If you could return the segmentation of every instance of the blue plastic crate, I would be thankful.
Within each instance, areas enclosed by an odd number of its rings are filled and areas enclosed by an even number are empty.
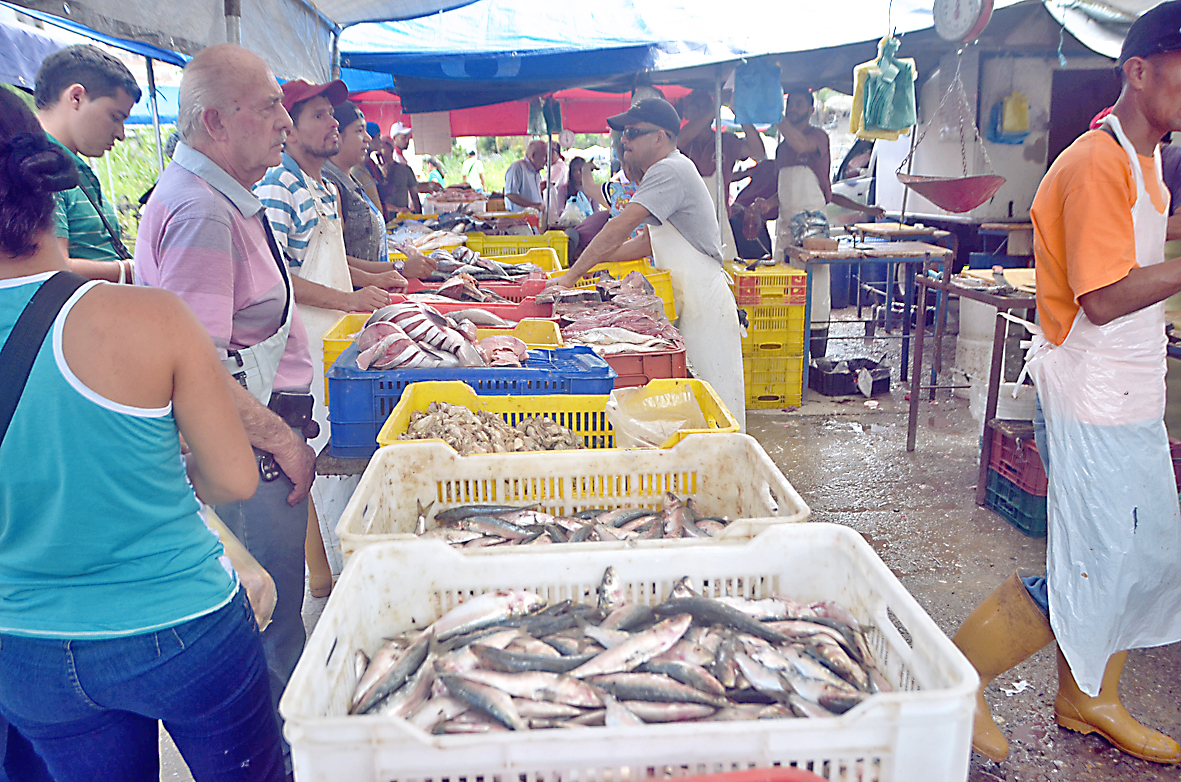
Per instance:
[[[617,374],[593,349],[583,346],[555,349],[530,349],[523,367],[467,368],[460,367],[381,370],[359,370],[356,365],[358,350],[355,343],[341,353],[327,374],[332,455],[344,458],[366,458],[376,450],[377,434],[400,399],[405,386],[424,381],[459,380],[472,387],[479,395],[509,395],[610,394]]]

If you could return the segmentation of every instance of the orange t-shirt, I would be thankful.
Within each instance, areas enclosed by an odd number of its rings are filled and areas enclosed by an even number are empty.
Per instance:
[[[1136,197],[1136,185],[1126,152],[1108,132],[1096,129],[1081,136],[1057,158],[1040,184],[1032,206],[1038,318],[1047,339],[1061,345],[1067,336],[1079,309],[1078,297],[1120,281],[1137,265],[1132,210]],[[1139,156],[1148,192],[1158,212],[1166,213],[1169,198],[1160,183],[1152,157]]]

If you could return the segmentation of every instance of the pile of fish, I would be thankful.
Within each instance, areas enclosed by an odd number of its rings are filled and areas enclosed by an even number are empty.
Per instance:
[[[436,250],[429,255],[436,263],[435,273],[423,281],[441,282],[456,274],[470,274],[475,280],[497,282],[518,282],[531,274],[542,272],[541,268],[535,264],[527,262],[515,263],[507,263],[500,260],[483,257],[476,251],[464,246],[459,246],[446,250]]]
[[[622,541],[668,538],[701,538],[719,536],[729,523],[729,519],[703,514],[692,497],[683,501],[670,492],[666,492],[660,512],[647,508],[588,509],[567,517],[548,514],[533,506],[463,505],[441,511],[434,516],[435,528],[426,530],[428,508],[420,507],[416,533],[424,537],[441,539],[454,546],[473,548],[506,545],[542,545],[554,543],[593,541]]]
[[[829,601],[806,606],[785,598],[703,597],[694,592],[688,576],[677,583],[669,598],[654,606],[624,602],[624,590],[614,568],[608,568],[598,589],[597,606],[566,601],[547,607],[545,599],[531,592],[502,590],[485,593],[458,605],[423,630],[398,634],[377,650],[371,660],[359,649],[355,658],[357,682],[348,713],[392,715],[434,734],[484,733],[514,730],[638,725],[669,722],[829,717],[846,712],[875,693],[892,689],[876,666],[863,629],[843,607]]]
[[[476,342],[476,346],[486,364],[493,367],[501,366],[516,367],[521,367],[527,356],[528,346],[523,340],[511,335],[492,335]]]
[[[473,412],[466,407],[442,402],[431,402],[426,411],[415,411],[411,416],[408,431],[399,435],[399,440],[442,439],[462,455],[478,454],[580,449],[585,448],[584,439],[547,417],[525,417],[514,426],[510,426],[498,415],[485,411]]]
[[[465,326],[426,305],[412,300],[378,309],[370,317],[354,342],[358,349],[357,366],[361,369],[382,369],[486,366],[485,362],[474,343],[475,327],[470,322]]]
[[[567,315],[561,330],[564,343],[589,345],[602,355],[632,352],[661,352],[678,350],[684,347],[683,339],[678,330],[662,317],[657,318],[646,312],[610,305],[601,308],[585,310]]]

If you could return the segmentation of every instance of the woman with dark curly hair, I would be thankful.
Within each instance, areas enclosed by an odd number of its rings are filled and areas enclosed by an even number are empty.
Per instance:
[[[253,612],[215,533],[203,522],[197,497],[212,505],[250,497],[258,481],[253,456],[209,336],[182,300],[162,290],[86,281],[70,273],[53,231],[53,193],[77,184],[75,165],[43,132],[32,114],[11,92],[0,90],[0,377],[0,603],[0,724],[6,719],[21,735],[5,765],[12,779],[44,778],[26,765],[40,759],[56,781],[158,780],[158,720],[166,726],[197,780],[283,780],[278,726],[271,708],[265,660]]]

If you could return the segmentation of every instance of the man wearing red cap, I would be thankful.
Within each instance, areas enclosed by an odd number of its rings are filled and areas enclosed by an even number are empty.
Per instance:
[[[1057,642],[1058,691],[1053,703],[1057,724],[1072,731],[1100,734],[1119,750],[1145,760],[1168,764],[1181,763],[1181,748],[1175,740],[1138,722],[1122,706],[1118,683],[1130,650],[1181,641],[1181,515],[1164,423],[1166,343],[1163,300],[1181,291],[1181,258],[1166,259],[1164,248],[1170,194],[1162,183],[1160,141],[1170,132],[1181,130],[1181,0],[1172,0],[1147,11],[1130,27],[1118,62],[1122,77],[1121,96],[1098,128],[1082,135],[1056,159],[1039,187],[1031,209],[1036,266],[1038,323],[1027,365],[1039,393],[1034,434],[1049,477],[1046,578],[1010,576],[972,612],[952,639],[980,673],[973,738],[973,749],[999,763],[1008,755],[1009,744],[992,719],[982,690],[992,680],[1053,641]]]

